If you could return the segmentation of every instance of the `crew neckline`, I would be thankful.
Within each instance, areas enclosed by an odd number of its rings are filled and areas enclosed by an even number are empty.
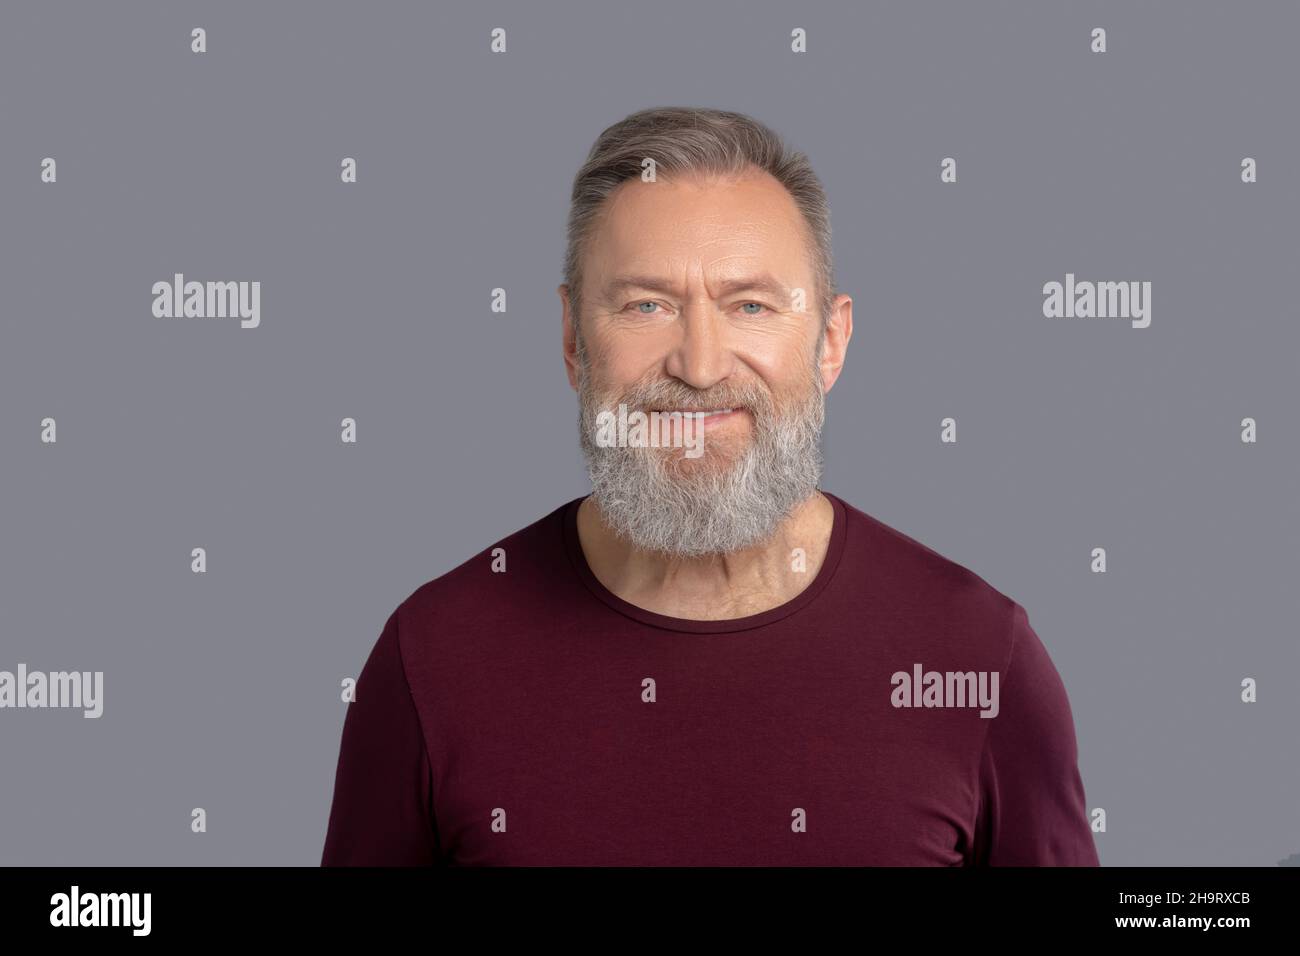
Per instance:
[[[591,569],[582,549],[577,527],[577,510],[588,495],[573,499],[565,506],[561,521],[566,553],[580,580],[595,597],[617,612],[636,621],[661,629],[694,633],[721,633],[753,629],[777,622],[793,614],[809,604],[824,590],[834,575],[843,553],[847,534],[847,518],[845,502],[823,489],[817,489],[833,505],[833,524],[826,554],[816,575],[809,585],[787,602],[756,614],[731,619],[707,620],[680,618],[661,614],[642,608],[619,597],[602,584]]]

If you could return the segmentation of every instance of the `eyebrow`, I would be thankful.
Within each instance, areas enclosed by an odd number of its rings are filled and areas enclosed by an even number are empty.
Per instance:
[[[789,293],[785,285],[769,274],[765,273],[726,281],[717,284],[719,295],[724,296],[744,291],[756,291],[763,292],[783,300],[789,297]],[[633,289],[643,289],[674,295],[678,290],[675,282],[648,275],[617,275],[605,286],[605,296],[611,297]]]

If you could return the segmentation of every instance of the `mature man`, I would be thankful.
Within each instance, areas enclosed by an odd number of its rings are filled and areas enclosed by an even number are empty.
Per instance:
[[[1096,865],[1068,700],[1062,682],[1021,606],[964,568],[819,488],[824,397],[841,373],[852,330],[852,300],[835,292],[827,199],[805,156],[787,149],[769,128],[739,113],[664,107],[637,112],[601,134],[574,183],[562,299],[564,360],[579,401],[580,438],[593,489],[418,589],[393,610],[366,663],[345,721],[322,864],[720,865]],[[646,435],[701,438],[694,454]],[[678,428],[627,428],[628,419]]]

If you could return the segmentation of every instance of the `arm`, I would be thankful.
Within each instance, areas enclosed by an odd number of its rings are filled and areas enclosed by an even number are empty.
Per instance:
[[[441,863],[432,807],[432,775],[423,733],[400,658],[396,610],[388,619],[358,679],[355,699],[349,704],[344,723],[326,839],[321,866],[414,866]]]
[[[979,774],[980,802],[971,862],[975,865],[1000,866],[1098,866],[1099,861],[1088,819],[1084,790],[1077,764],[1076,736],[1065,688],[1041,641],[1030,626],[1025,610],[1018,603],[1013,606],[1010,659],[1001,678],[1000,711],[989,723]]]

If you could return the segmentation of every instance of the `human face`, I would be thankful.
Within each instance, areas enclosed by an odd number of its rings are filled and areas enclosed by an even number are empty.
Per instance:
[[[776,180],[764,173],[737,179],[628,182],[608,199],[584,268],[581,351],[573,345],[575,316],[563,286],[566,306],[566,359],[570,359],[570,378],[580,393],[582,437],[597,500],[615,528],[642,545],[683,554],[735,549],[762,540],[799,503],[814,492],[820,471],[819,443],[825,375],[821,363],[821,328],[803,223],[791,198]],[[619,402],[640,411],[732,411],[704,419],[704,455],[693,460],[669,449],[596,447],[589,434],[597,411],[614,410]]]
[[[762,390],[778,405],[783,397],[804,394],[807,363],[813,361],[821,326],[805,225],[791,196],[772,176],[756,171],[742,178],[697,178],[625,183],[607,200],[584,262],[582,333],[601,387],[628,392],[641,383],[663,383],[649,399],[665,401],[679,409],[709,411],[732,407],[745,391]],[[705,420],[706,440],[732,457],[754,438],[754,411],[744,408]],[[566,322],[576,319],[566,297]],[[571,362],[570,378],[576,388],[576,369]]]

